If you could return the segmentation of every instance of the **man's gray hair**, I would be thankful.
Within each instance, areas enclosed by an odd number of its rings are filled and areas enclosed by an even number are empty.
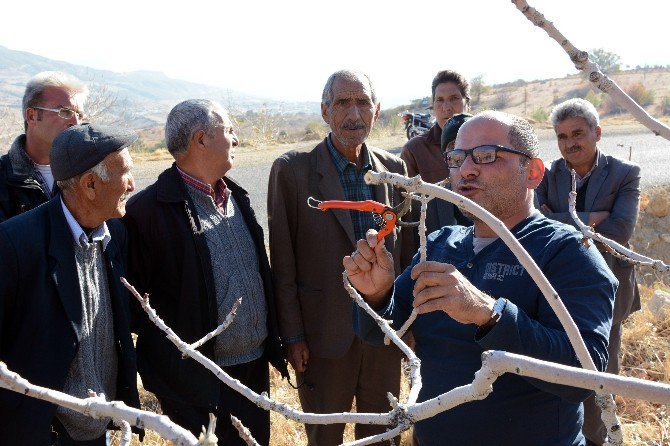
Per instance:
[[[564,120],[570,118],[581,118],[585,119],[592,130],[599,125],[599,116],[597,110],[591,102],[580,98],[573,98],[558,104],[551,112],[549,118],[553,126],[555,127]]]
[[[45,71],[39,73],[30,79],[27,84],[22,101],[22,113],[25,125],[26,113],[26,109],[40,104],[44,90],[49,87],[59,88],[80,96],[85,103],[89,90],[85,84],[77,78],[67,73],[56,71]]]
[[[204,131],[207,135],[212,135],[216,128],[222,125],[227,114],[226,110],[216,102],[204,99],[190,99],[177,104],[168,115],[165,126],[165,135],[166,145],[169,151],[175,158],[187,152],[189,143],[194,133],[200,130]]]
[[[81,174],[71,178],[64,180],[57,181],[57,184],[60,189],[64,191],[72,187],[77,184],[82,176],[88,173],[93,172],[105,183],[109,181],[111,176],[107,167],[106,163],[106,159],[104,159],[87,171]]]
[[[375,105],[378,103],[374,87],[368,75],[359,71],[349,70],[340,70],[330,75],[324,87],[322,95],[322,103],[328,107],[330,106],[334,98],[333,85],[336,79],[343,79],[349,81],[360,82],[364,80],[367,82],[369,87],[372,101]]]
[[[539,156],[539,140],[531,124],[526,120],[518,116],[498,111],[487,110],[477,114],[475,117],[499,122],[509,126],[508,137],[511,147],[528,153],[531,157],[536,158]]]

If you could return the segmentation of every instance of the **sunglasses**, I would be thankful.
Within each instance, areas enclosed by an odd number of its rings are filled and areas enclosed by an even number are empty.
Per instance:
[[[533,158],[525,152],[511,148],[499,145],[484,145],[465,150],[461,149],[454,149],[445,153],[445,157],[448,168],[460,168],[469,154],[475,164],[489,164],[494,162],[498,157],[498,152],[504,152],[522,155],[528,158]]]

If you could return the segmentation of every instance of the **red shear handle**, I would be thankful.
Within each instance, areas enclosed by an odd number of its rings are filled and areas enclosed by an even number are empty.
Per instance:
[[[365,212],[371,212],[380,215],[382,219],[382,224],[376,240],[381,241],[384,237],[392,232],[396,225],[397,215],[393,209],[381,203],[371,200],[357,201],[332,200],[320,202],[310,197],[307,204],[311,207],[316,207],[311,203],[317,203],[316,208],[325,211],[329,209],[340,209],[355,210]]]
[[[325,201],[318,203],[317,207],[322,210],[335,209],[345,209],[362,211],[367,212],[372,212],[382,214],[387,207],[383,204],[372,200],[358,201],[347,201],[332,200],[328,201]]]
[[[383,241],[384,237],[392,232],[396,225],[397,216],[395,212],[388,210],[380,214],[384,222],[383,226],[379,230],[377,237],[377,241]]]

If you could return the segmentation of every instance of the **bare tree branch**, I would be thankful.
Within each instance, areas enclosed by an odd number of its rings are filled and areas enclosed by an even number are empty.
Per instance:
[[[162,437],[179,446],[194,446],[199,444],[196,438],[187,430],[175,424],[166,416],[126,406],[123,402],[117,401],[107,402],[103,397],[96,395],[88,398],[82,399],[54,390],[32,384],[16,373],[9,370],[4,362],[0,361],[0,387],[34,398],[50,402],[57,405],[65,407],[95,419],[111,418],[116,421],[125,421],[139,428],[147,428],[156,432]]]
[[[589,59],[588,52],[579,50],[549,21],[543,15],[524,0],[512,0],[518,10],[522,12],[529,21],[542,29],[564,49],[577,69],[589,73],[589,80],[599,89],[610,96],[615,103],[629,111],[637,120],[652,131],[655,135],[659,135],[670,141],[670,128],[650,115],[622,90],[617,84],[601,71],[597,64]]]
[[[614,256],[631,262],[638,265],[648,266],[657,271],[662,273],[670,271],[670,266],[660,260],[656,260],[635,252],[613,240],[609,239],[594,231],[594,229],[582,222],[577,213],[576,208],[576,201],[577,197],[576,186],[576,173],[573,168],[571,171],[572,181],[571,191],[569,194],[569,212],[571,216],[584,236],[585,240],[592,239],[602,243],[608,250]]]
[[[239,431],[240,438],[246,442],[247,446],[260,446],[251,434],[248,428],[245,427],[239,419],[232,415],[231,416],[232,425],[237,429],[238,433]]]

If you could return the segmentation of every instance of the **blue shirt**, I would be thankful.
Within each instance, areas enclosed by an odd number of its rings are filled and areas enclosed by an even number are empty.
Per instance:
[[[364,144],[361,151],[362,165],[361,169],[357,169],[356,164],[350,161],[335,148],[331,139],[333,135],[329,135],[326,139],[329,152],[339,175],[340,182],[343,188],[345,199],[351,201],[355,201],[374,200],[374,187],[365,183],[364,176],[368,170],[373,169],[368,151]],[[372,213],[352,210],[350,212],[356,240],[365,238],[366,232],[370,229],[377,229],[380,227],[376,223]]]
[[[498,323],[487,333],[482,335],[476,326],[458,323],[442,311],[418,316],[411,329],[416,340],[416,354],[420,358],[423,384],[418,401],[425,401],[459,386],[470,383],[481,366],[481,353],[487,350],[501,350],[573,366],[581,366],[557,317],[532,279],[502,240],[498,239],[475,255],[472,246],[474,227],[449,226],[429,235],[427,247],[427,259],[452,264],[476,287],[491,296],[509,300]],[[475,445],[582,445],[585,441],[581,433],[583,410],[581,402],[592,392],[586,390],[552,384],[511,374],[504,374],[495,381],[492,393],[483,400],[466,403],[416,424],[416,433],[422,446],[439,445],[452,442]],[[581,234],[571,227],[548,219],[535,210],[531,215],[513,228],[512,232],[545,274],[563,301],[578,327],[597,368],[604,371],[607,361],[607,346],[617,282],[594,245],[587,249],[581,243]],[[391,302],[381,312],[384,319],[393,319],[396,329],[407,319],[412,309],[412,293],[414,282],[410,277],[411,268],[419,261],[416,255],[412,263],[396,280]],[[367,340],[380,343],[383,335],[371,318],[357,307],[354,321],[357,333]]]

